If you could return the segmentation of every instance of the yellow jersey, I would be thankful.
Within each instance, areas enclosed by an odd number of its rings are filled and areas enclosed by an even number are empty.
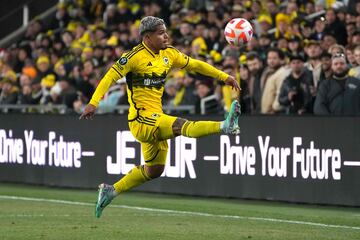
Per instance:
[[[192,58],[182,53],[175,48],[170,46],[163,50],[160,50],[158,54],[154,53],[143,41],[130,51],[123,54],[119,60],[111,67],[100,82],[89,103],[97,107],[99,102],[110,86],[118,80],[124,77],[126,78],[128,99],[130,105],[129,114],[129,120],[135,119],[141,110],[151,111],[157,113],[162,113],[162,98],[166,77],[170,70],[176,68],[184,68],[189,71],[197,72],[197,73],[224,81],[228,78],[228,74],[225,73],[204,62]]]

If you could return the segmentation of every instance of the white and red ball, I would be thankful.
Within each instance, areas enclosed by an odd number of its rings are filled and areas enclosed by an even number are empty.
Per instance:
[[[250,22],[243,18],[234,18],[228,22],[225,28],[224,33],[225,37],[227,41],[230,45],[241,46],[239,45],[245,44],[251,40],[253,33],[253,29],[250,23]]]

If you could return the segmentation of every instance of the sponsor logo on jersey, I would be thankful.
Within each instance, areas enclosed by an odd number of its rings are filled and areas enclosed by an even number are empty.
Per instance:
[[[144,81],[144,85],[147,86],[159,86],[164,84],[165,80],[166,79],[157,79],[145,78]]]

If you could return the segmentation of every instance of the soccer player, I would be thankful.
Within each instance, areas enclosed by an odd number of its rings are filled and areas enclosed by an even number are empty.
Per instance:
[[[80,119],[92,119],[100,100],[112,84],[125,76],[128,88],[128,100],[130,105],[128,119],[130,131],[141,144],[142,150],[146,165],[136,166],[126,175],[113,185],[103,183],[99,185],[99,193],[95,211],[96,217],[100,217],[104,208],[119,194],[153,179],[161,176],[165,166],[168,147],[167,140],[180,135],[196,138],[222,132],[228,134],[239,134],[238,118],[240,114],[240,107],[237,101],[233,102],[227,117],[223,122],[209,121],[190,121],[185,119],[163,114],[161,98],[164,91],[165,78],[171,69],[178,68],[195,71],[206,76],[210,76],[223,81],[234,88],[240,90],[238,83],[234,78],[204,62],[189,57],[168,44],[169,37],[163,19],[151,16],[141,19],[139,30],[143,41],[125,54],[108,70],[96,89],[89,103],[81,114]]]

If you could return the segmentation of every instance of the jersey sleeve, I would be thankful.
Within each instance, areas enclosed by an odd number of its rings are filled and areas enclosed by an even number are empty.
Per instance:
[[[205,62],[198,60],[192,58],[182,53],[176,49],[174,47],[173,56],[173,67],[178,68],[184,68],[189,71],[194,71],[206,76],[210,76],[210,77],[224,81],[228,78],[229,75],[222,71],[217,69],[209,64]]]
[[[122,56],[118,61],[114,63],[101,80],[94,93],[89,103],[97,107],[98,106],[100,101],[104,95],[108,90],[113,83],[122,78],[129,72],[131,71],[131,64],[126,57]]]

